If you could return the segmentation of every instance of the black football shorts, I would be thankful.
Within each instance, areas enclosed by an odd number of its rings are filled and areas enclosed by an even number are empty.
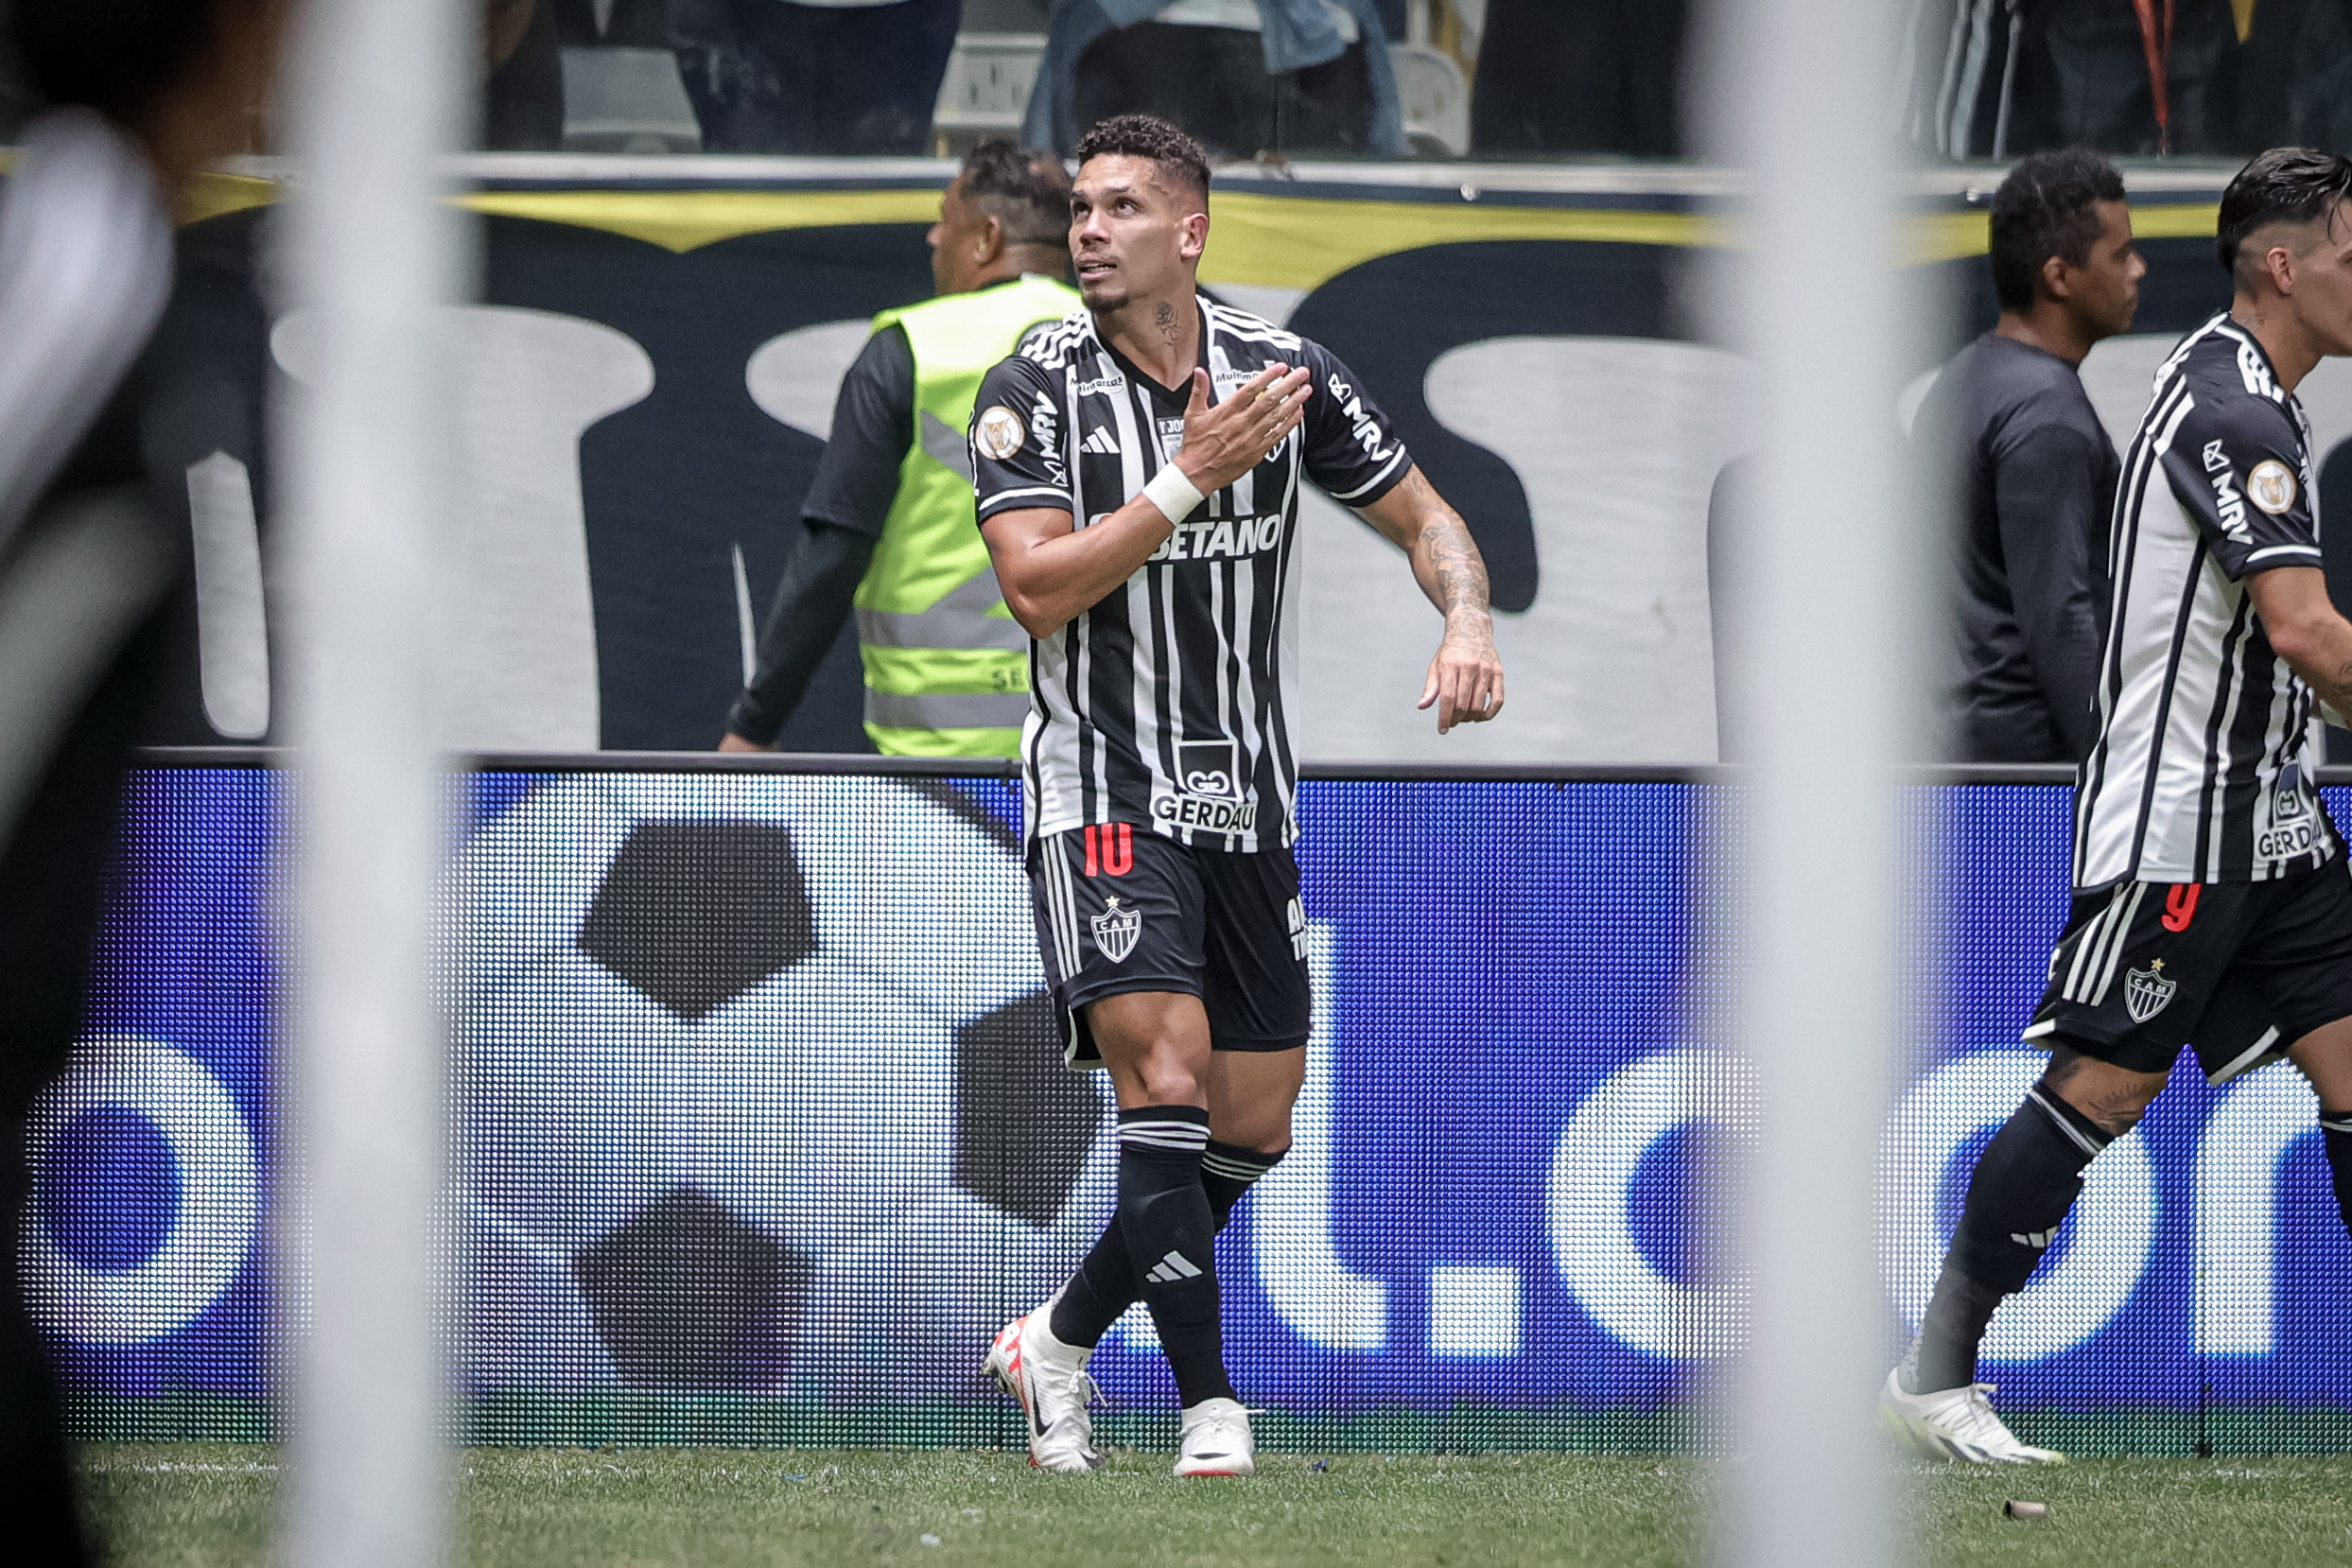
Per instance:
[[[2044,999],[2025,1040],[2058,1045],[2137,1072],[2168,1071],[2183,1045],[2191,1044],[2209,1081],[2220,1084],[2275,1055],[2314,1029],[2352,1015],[2352,872],[2340,859],[2317,869],[2269,881],[2221,883],[2122,883],[2075,897],[2065,932],[2053,952]]]
[[[1033,908],[1053,998],[1065,1016],[1065,1057],[1075,1069],[1101,1065],[1084,1010],[1105,997],[1141,991],[1178,992],[1201,998],[1216,1051],[1270,1052],[1302,1047],[1308,1037],[1311,1007],[1304,920],[1296,862],[1286,847],[1239,854],[1193,847],[1129,824],[1105,824],[1051,835],[1033,844],[1028,854]]]

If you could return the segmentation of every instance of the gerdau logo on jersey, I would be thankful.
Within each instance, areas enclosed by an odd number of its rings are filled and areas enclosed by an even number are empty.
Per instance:
[[[1176,746],[1177,789],[1155,781],[1152,810],[1155,819],[1168,825],[1228,833],[1245,833],[1254,830],[1257,806],[1245,798],[1240,768],[1240,746],[1229,738],[1211,740],[1182,741]]]
[[[2256,833],[2256,853],[2268,859],[2280,860],[2309,852],[2319,840],[2316,827],[2306,808],[2299,764],[2290,764],[2278,776],[2271,797],[2270,823]]]
[[[1283,518],[1280,514],[1250,517],[1212,519],[1179,524],[1148,560],[1152,562],[1244,558],[1274,550],[1281,543]]]
[[[2235,485],[2230,461],[2222,449],[2222,442],[2217,439],[2207,443],[2203,451],[2203,462],[2212,479],[2221,527],[2231,538],[2242,543],[2248,539],[2244,497]]]

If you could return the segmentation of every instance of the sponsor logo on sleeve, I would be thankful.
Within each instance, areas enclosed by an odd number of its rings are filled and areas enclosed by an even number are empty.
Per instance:
[[[2270,515],[2282,515],[2294,506],[2299,491],[2295,474],[2283,462],[2272,458],[2259,463],[2248,475],[2246,493],[2255,505]]]
[[[2243,543],[2250,539],[2243,497],[2236,486],[2229,458],[2222,450],[2222,442],[2216,438],[2203,448],[2203,460],[2214,490],[2219,519],[2223,531],[2233,540]]]
[[[1002,462],[1008,460],[1020,450],[1027,438],[1027,431],[1019,415],[1003,405],[995,405],[984,410],[975,423],[975,437],[980,449],[995,461]]]

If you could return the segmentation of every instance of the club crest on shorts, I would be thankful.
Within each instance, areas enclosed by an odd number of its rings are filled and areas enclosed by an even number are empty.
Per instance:
[[[1122,963],[1132,952],[1140,938],[1141,920],[1141,909],[1124,908],[1119,897],[1107,898],[1106,912],[1092,917],[1090,924],[1095,945],[1106,959],[1113,964]]]
[[[2152,960],[2149,968],[2129,970],[2125,977],[2125,1000],[2127,1010],[2134,1022],[2145,1023],[2165,1009],[2177,992],[2179,983],[2163,975],[2164,960]]]

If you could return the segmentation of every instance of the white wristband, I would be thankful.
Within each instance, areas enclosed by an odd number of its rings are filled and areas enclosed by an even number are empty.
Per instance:
[[[1142,488],[1141,495],[1160,510],[1172,524],[1180,523],[1203,503],[1204,496],[1176,462],[1170,462]]]

